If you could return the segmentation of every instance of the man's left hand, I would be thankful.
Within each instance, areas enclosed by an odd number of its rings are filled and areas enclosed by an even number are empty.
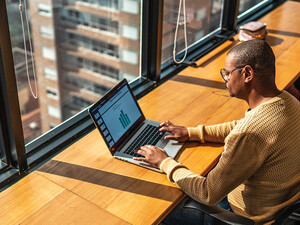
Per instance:
[[[164,159],[168,157],[167,153],[162,149],[158,147],[154,146],[147,145],[143,146],[138,150],[137,149],[136,153],[141,155],[145,157],[135,157],[132,159],[139,161],[143,161],[155,167],[159,168],[161,163]]]

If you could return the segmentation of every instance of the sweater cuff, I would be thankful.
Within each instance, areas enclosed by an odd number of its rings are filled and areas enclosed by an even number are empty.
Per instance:
[[[202,125],[197,126],[199,127],[191,127],[187,128],[188,130],[189,140],[194,141],[200,141],[201,143],[205,143],[204,136],[204,126]]]
[[[165,159],[161,162],[160,166],[160,170],[161,170],[167,174],[168,172],[168,168],[172,168],[179,162],[176,162],[173,158],[169,157]]]
[[[179,168],[187,168],[173,159],[174,158],[169,157],[165,159],[164,159],[161,164],[160,167],[161,170],[167,174],[167,178],[174,184],[176,185],[176,184],[173,178],[173,173]]]

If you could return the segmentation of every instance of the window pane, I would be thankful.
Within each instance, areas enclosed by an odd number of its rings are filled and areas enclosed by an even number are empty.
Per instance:
[[[101,97],[120,80],[124,78],[130,81],[138,77],[140,69],[140,22],[141,2],[137,0],[67,0],[63,1],[45,0],[28,0],[26,8],[23,1],[22,11],[25,36],[25,45],[23,38],[22,23],[19,8],[19,1],[7,1],[7,8],[12,46],[22,118],[25,143],[27,143],[63,122],[92,104]],[[38,99],[34,99],[30,90],[27,78],[26,57],[32,89],[35,93],[34,68],[37,79],[38,93]],[[26,22],[26,15],[25,8],[27,9],[30,26],[30,33],[32,44],[32,52],[31,54],[29,38]]]
[[[0,123],[0,170],[8,164],[5,151],[4,142],[3,136],[2,133],[2,128]]]
[[[40,32],[41,36],[46,38],[53,39],[54,37],[54,32],[53,27],[41,25],[40,28]]]
[[[222,0],[186,0],[185,10],[186,18],[187,45],[188,47],[192,45],[211,32],[215,30],[220,27],[220,20],[222,4]],[[179,1],[175,0],[167,0],[164,2],[163,29],[162,52],[162,63],[168,60],[172,60],[173,56],[174,40],[176,27],[178,16],[179,5]],[[176,55],[180,52],[185,49],[184,28],[184,21],[183,6],[181,6],[176,44]],[[180,59],[176,60],[180,62]]]
[[[265,1],[259,0],[240,0],[239,7],[239,14],[241,14],[247,11],[247,10],[251,10],[251,8],[255,6],[259,3],[262,4],[271,0],[263,0]]]

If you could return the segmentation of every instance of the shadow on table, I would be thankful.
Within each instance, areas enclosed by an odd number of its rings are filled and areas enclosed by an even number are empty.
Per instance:
[[[208,87],[215,88],[223,90],[226,90],[225,83],[226,82],[222,82],[211,80],[206,79],[197,77],[193,77],[186,75],[180,75],[172,78],[172,81],[182,82],[185,83],[197,85]]]
[[[50,160],[50,161],[37,170],[46,173],[74,179],[98,185],[111,188],[133,193],[143,195],[168,201],[174,201],[174,195],[170,194],[165,194],[172,192],[176,193],[180,190],[174,187],[152,182],[110,172],[105,171],[83,166],[60,161],[54,160]]]

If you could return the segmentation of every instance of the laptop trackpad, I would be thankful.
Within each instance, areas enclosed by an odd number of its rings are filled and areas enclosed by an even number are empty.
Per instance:
[[[164,140],[163,142],[159,144],[159,147],[165,150],[168,155],[169,156],[173,158],[174,158],[180,149],[182,147],[183,143],[179,143],[178,141],[172,140]]]

